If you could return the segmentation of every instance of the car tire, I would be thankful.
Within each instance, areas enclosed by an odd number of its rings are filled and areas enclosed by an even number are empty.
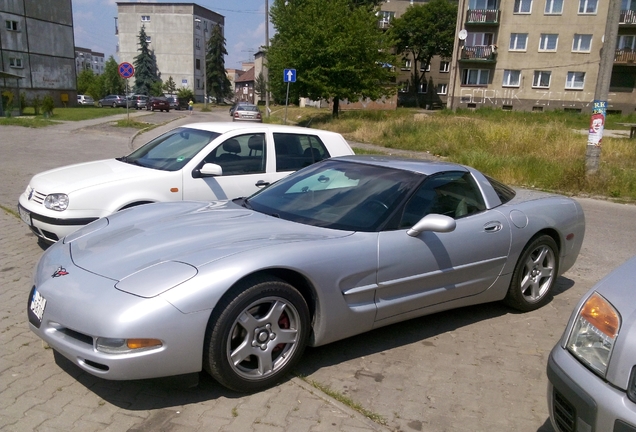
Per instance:
[[[153,107],[151,107],[151,111],[154,112],[155,110],[155,108]]]
[[[504,301],[510,307],[525,312],[534,310],[543,306],[551,299],[553,287],[557,279],[559,264],[559,252],[556,242],[549,235],[540,235],[533,238],[525,247],[516,265],[512,276],[511,283]]]
[[[117,104],[115,101],[112,105],[112,108],[117,108]]]
[[[302,295],[291,285],[279,279],[271,277],[259,277],[239,283],[220,300],[211,317],[207,328],[204,349],[203,367],[214,379],[227,388],[241,392],[254,392],[270,387],[285,377],[301,357],[308,339],[310,327],[310,316],[307,304]]]

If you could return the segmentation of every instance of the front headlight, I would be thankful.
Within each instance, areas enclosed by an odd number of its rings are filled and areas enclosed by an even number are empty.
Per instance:
[[[67,209],[69,202],[68,195],[60,193],[51,194],[47,195],[44,201],[44,206],[48,209],[59,211],[63,211]]]
[[[619,314],[613,306],[604,298],[595,292],[583,305],[576,318],[573,327],[566,344],[566,348],[579,360],[593,371],[603,377],[605,376],[610,357],[621,325],[621,319]]]

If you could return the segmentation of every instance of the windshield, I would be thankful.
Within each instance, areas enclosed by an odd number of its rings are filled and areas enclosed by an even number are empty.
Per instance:
[[[359,231],[378,231],[402,202],[407,194],[421,179],[419,175],[409,172],[347,161],[329,160],[308,167],[278,182],[249,198],[249,205],[256,211],[268,214],[288,220],[311,225],[337,229]]]
[[[214,139],[221,135],[215,132],[186,128],[177,128],[162,135],[149,142],[126,157],[122,159],[122,161],[149,168],[167,171],[176,171],[180,169],[185,165]]]

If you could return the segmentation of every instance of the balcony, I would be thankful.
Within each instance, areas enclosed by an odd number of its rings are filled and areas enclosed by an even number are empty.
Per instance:
[[[628,49],[616,50],[615,53],[614,64],[627,65],[631,65],[636,66],[636,52],[632,51],[633,50],[626,48]]]
[[[499,25],[499,19],[500,11],[495,9],[473,9],[467,11],[465,24],[470,25]]]
[[[496,55],[497,57],[496,48],[493,44],[489,46],[465,46],[461,48],[460,56],[459,61],[465,63],[496,63]]]
[[[624,25],[636,25],[636,11],[632,10],[621,10],[620,15],[619,24]]]

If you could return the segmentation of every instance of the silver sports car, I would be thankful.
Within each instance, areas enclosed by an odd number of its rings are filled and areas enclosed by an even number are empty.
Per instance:
[[[318,346],[396,322],[452,308],[500,300],[515,308],[527,312],[548,303],[556,278],[574,264],[583,242],[585,223],[581,205],[565,196],[530,191],[516,191],[467,166],[380,157],[349,156],[326,160],[290,175],[250,197],[230,201],[157,203],[125,210],[91,223],[48,248],[37,266],[27,309],[31,329],[49,345],[85,371],[107,379],[126,380],[195,373],[205,370],[227,388],[248,392],[265,388],[281,380],[300,358],[306,345]]]

